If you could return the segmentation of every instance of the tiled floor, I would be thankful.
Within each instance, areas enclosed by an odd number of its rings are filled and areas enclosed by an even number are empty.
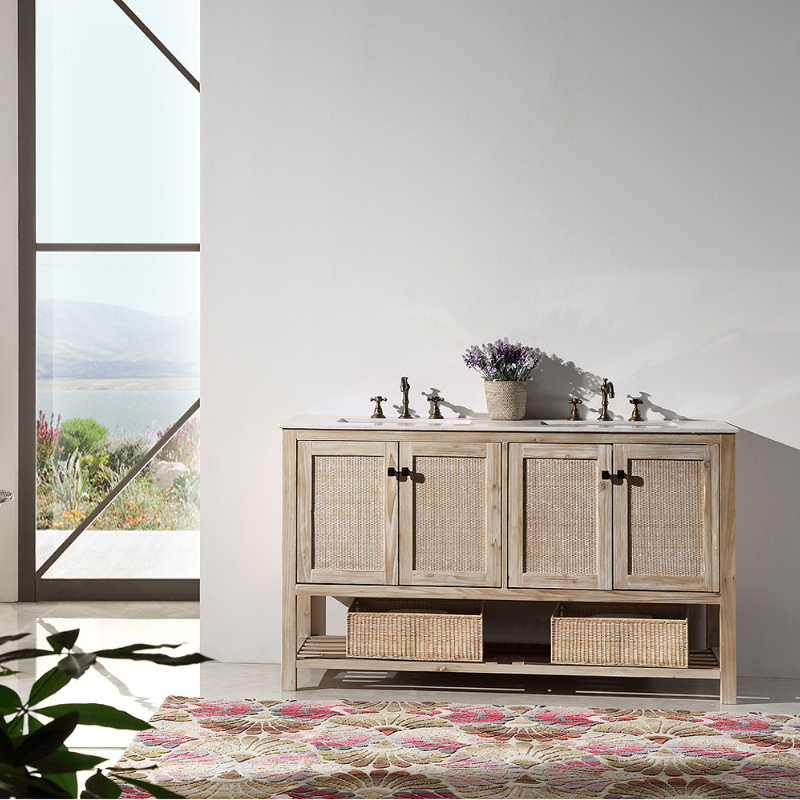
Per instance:
[[[524,677],[443,675],[432,673],[301,672],[300,690],[288,696],[280,692],[280,669],[279,665],[210,663],[178,668],[106,659],[69,686],[58,697],[59,701],[104,702],[147,720],[169,694],[225,699],[283,699],[291,696],[308,699],[399,699],[459,702],[545,704],[550,706],[720,710],[717,681],[687,681]],[[58,630],[81,628],[78,646],[87,651],[139,642],[158,643],[186,643],[179,652],[191,652],[199,648],[199,603],[143,603],[99,602],[93,603],[32,603],[0,604],[0,635],[23,631],[31,634],[24,644],[44,643],[47,636]],[[739,677],[739,706],[725,706],[728,711],[800,714],[800,680]],[[131,732],[90,727],[77,731],[68,743],[85,751],[106,756],[113,763],[133,736]],[[52,659],[19,662],[20,675],[3,680],[24,696],[37,676],[52,666]]]

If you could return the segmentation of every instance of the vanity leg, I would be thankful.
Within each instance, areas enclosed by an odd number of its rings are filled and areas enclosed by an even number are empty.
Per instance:
[[[298,612],[299,598],[293,596],[290,602],[284,602],[282,632],[281,690],[285,692],[294,692],[297,688],[297,674],[296,657],[298,646]]]
[[[723,602],[720,609],[720,664],[721,672],[720,691],[722,704],[737,704],[736,637],[735,605]]]
[[[296,591],[297,577],[296,532],[297,508],[296,484],[297,480],[296,431],[284,429],[282,447],[283,471],[282,531],[282,584],[281,607],[282,614],[281,669],[281,687],[283,692],[294,692],[297,688],[298,614],[298,600]]]
[[[735,563],[735,468],[734,464],[735,440],[733,435],[722,435],[720,446],[720,537],[720,632],[721,704],[735,704],[737,700],[736,629]]]

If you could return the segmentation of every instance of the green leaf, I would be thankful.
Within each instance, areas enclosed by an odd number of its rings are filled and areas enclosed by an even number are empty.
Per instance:
[[[12,772],[8,772],[4,770],[0,772],[0,797],[24,797],[28,794],[27,790],[28,776],[27,772],[23,769],[16,769]]]
[[[156,645],[139,643],[121,647],[97,651],[98,657],[117,658],[124,658],[130,653],[142,650],[154,650],[166,648],[175,649],[184,645],[180,644],[160,644]]]
[[[7,652],[0,655],[0,663],[17,660],[34,658],[42,656],[50,656],[54,655],[53,651],[27,648],[29,649],[21,649]]]
[[[59,632],[46,638],[48,642],[56,653],[61,653],[62,649],[71,650],[77,640],[80,630],[75,628],[74,630]]]
[[[85,790],[81,795],[82,798],[118,798],[121,793],[121,788],[118,784],[107,777],[98,769],[85,783]]]
[[[20,710],[23,705],[22,701],[18,694],[9,687],[4,685],[0,685],[0,715],[5,715]]]
[[[26,790],[26,794],[21,796],[36,798],[74,798],[77,791],[71,792],[66,790],[53,780],[46,778],[39,778],[28,775],[25,782]]]
[[[60,781],[46,778],[34,777],[24,767],[20,767],[11,769],[0,765],[0,798],[5,797],[65,798],[75,798],[77,793],[77,783],[75,779],[75,789],[71,792],[64,788]],[[71,786],[71,781],[63,781],[67,786]]]
[[[137,787],[145,789],[155,798],[176,798],[182,800],[182,795],[177,794],[163,787],[141,780],[129,778],[123,775],[119,775],[120,780]]]
[[[6,731],[9,737],[13,740],[17,739],[22,735],[24,715],[19,715],[8,725]]]
[[[13,763],[14,751],[14,746],[12,741],[8,735],[4,732],[0,730],[0,763],[10,765]]]
[[[108,759],[102,757],[73,752],[62,746],[55,752],[45,758],[30,762],[30,765],[36,768],[42,775],[57,773],[74,772],[92,769]]]
[[[57,666],[59,669],[71,678],[76,679],[85,673],[91,665],[95,663],[97,657],[95,653],[82,653],[78,654],[71,654],[62,659]]]
[[[94,725],[125,730],[144,730],[152,727],[149,723],[108,705],[92,703],[71,703],[36,709],[36,713],[51,717],[58,717],[73,712],[79,712],[79,725]]]
[[[34,762],[44,758],[57,750],[74,730],[78,723],[79,714],[74,712],[56,719],[29,734],[17,746],[13,763],[17,766]]]
[[[57,667],[54,667],[36,680],[31,689],[28,700],[28,706],[30,707],[35,705],[58,691],[70,682],[70,677]]]
[[[66,771],[48,775],[47,779],[51,781],[66,792],[68,798],[74,798],[77,796],[78,786],[77,775],[73,772]]]
[[[112,766],[105,768],[105,772],[110,773],[121,773],[130,772],[134,770],[134,768],[136,773],[157,769],[158,765],[154,763],[146,766],[137,765],[136,768]]]
[[[15,641],[30,635],[29,633],[18,633],[20,634],[5,636],[0,636],[0,646],[10,641]]]
[[[103,651],[99,651],[95,654],[99,657],[122,658],[134,661],[147,661],[158,664],[173,666],[177,666],[195,664],[213,660],[213,659],[198,653],[189,654],[182,656],[170,656],[166,654],[155,653],[150,654],[134,652],[124,655],[108,655]]]

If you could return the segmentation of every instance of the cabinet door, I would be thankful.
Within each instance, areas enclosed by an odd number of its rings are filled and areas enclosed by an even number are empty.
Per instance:
[[[411,475],[399,480],[401,515],[400,538],[400,583],[407,585],[474,586],[501,586],[501,447],[499,443],[454,444],[423,442],[405,442],[400,444],[400,466],[410,468]]]
[[[298,583],[397,584],[397,480],[388,476],[389,468],[397,467],[397,443],[319,442],[302,441],[298,446]]]
[[[614,484],[614,587],[622,589],[719,591],[718,563],[719,533],[718,510],[719,460],[716,445],[614,445],[614,471],[624,470],[624,478]]]
[[[612,493],[610,481],[602,478],[602,472],[611,470],[612,449],[610,445],[540,444],[509,444],[509,587],[612,589]]]

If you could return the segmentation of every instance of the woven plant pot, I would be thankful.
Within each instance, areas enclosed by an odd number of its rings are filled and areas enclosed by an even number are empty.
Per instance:
[[[488,412],[491,420],[518,420],[524,417],[526,409],[527,381],[484,381]]]

